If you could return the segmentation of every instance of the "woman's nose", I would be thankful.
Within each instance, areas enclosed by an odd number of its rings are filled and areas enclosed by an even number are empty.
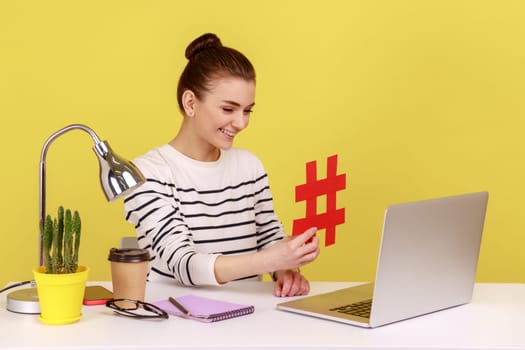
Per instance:
[[[237,130],[241,130],[247,127],[249,122],[249,116],[246,116],[243,111],[242,113],[238,114],[232,122],[232,126],[236,128]]]

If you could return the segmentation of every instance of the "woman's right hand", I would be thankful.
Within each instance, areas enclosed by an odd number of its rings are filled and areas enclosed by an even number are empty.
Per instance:
[[[301,234],[291,237],[289,236],[279,241],[269,248],[265,250],[267,266],[269,272],[292,269],[305,265],[315,260],[319,254],[320,250],[318,237],[316,236],[317,228],[313,227]]]

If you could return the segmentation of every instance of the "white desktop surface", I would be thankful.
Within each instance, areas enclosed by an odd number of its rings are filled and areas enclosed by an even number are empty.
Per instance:
[[[18,314],[7,311],[5,307],[5,292],[0,297],[0,349],[221,349],[367,349],[434,349],[525,349],[525,284],[476,284],[472,303],[377,328],[366,329],[344,324],[276,310],[276,303],[286,300],[272,296],[273,282],[237,282],[218,287],[187,288],[168,283],[150,282],[147,288],[146,301],[154,301],[190,293],[241,303],[254,304],[255,310],[254,314],[208,324],[172,316],[167,320],[158,321],[130,319],[116,315],[104,306],[83,306],[83,316],[78,323],[57,326],[41,324],[37,315]],[[312,282],[311,294],[326,292],[356,284],[348,282]],[[98,284],[111,288],[111,282],[92,282],[88,284]]]

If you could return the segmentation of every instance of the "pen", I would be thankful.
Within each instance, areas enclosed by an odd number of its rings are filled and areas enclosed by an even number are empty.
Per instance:
[[[189,316],[191,316],[191,313],[182,305],[173,298],[171,297],[168,298],[168,299],[175,307],[186,315]]]

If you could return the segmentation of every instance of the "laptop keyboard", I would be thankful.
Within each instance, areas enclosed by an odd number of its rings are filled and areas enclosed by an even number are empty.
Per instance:
[[[358,316],[366,318],[369,318],[372,304],[372,299],[359,302],[354,303],[341,306],[330,309],[330,311],[335,311],[346,314]]]

